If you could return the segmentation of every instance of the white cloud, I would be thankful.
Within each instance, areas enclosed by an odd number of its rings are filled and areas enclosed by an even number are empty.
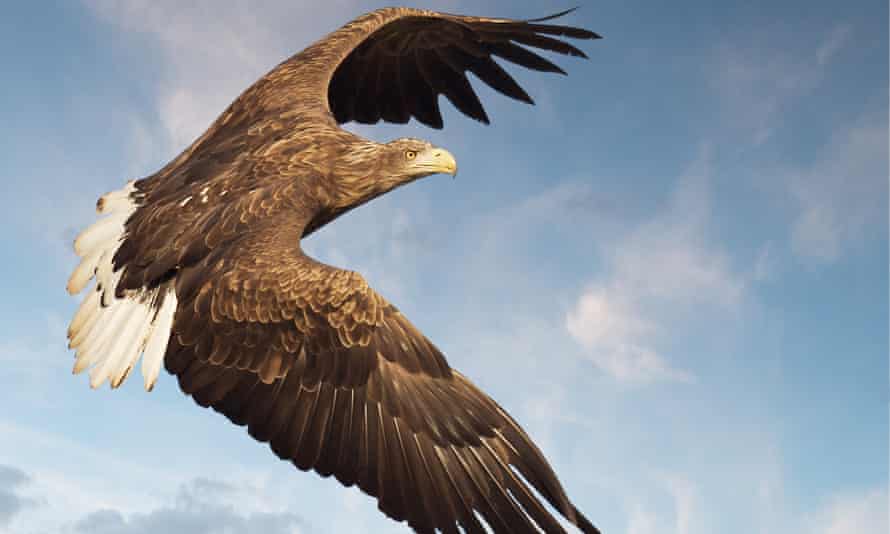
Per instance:
[[[628,525],[627,534],[655,534],[662,531],[655,526],[657,522],[654,516],[638,504],[633,507],[630,513],[630,517]]]
[[[811,532],[815,534],[886,534],[890,529],[888,522],[888,494],[886,488],[881,488],[868,491],[835,496],[817,516],[812,521],[813,526]]]
[[[652,325],[644,320],[635,316],[629,309],[630,304],[626,302],[621,302],[620,295],[609,295],[607,288],[591,287],[580,298],[576,308],[567,315],[567,327],[570,333],[583,345],[589,348],[608,343],[611,337],[626,338],[642,334],[652,329]]]
[[[691,381],[690,373],[673,369],[664,357],[649,348],[634,341],[654,328],[647,320],[636,316],[639,312],[630,303],[622,302],[627,297],[619,292],[610,292],[608,288],[594,286],[585,291],[579,299],[576,308],[567,314],[566,326],[570,334],[589,351],[589,355],[596,365],[620,381],[643,383],[661,380]]]
[[[848,42],[853,30],[849,25],[841,24],[830,31],[813,54],[811,45],[796,49],[776,40],[787,36],[783,33],[772,35],[763,31],[753,39],[749,31],[744,36],[745,46],[727,42],[717,50],[711,83],[723,102],[725,117],[730,128],[747,136],[755,146],[767,141],[781,122],[781,113],[793,100],[810,92],[821,82],[831,61]]]
[[[661,324],[670,319],[650,310],[666,305],[673,309],[702,305],[726,309],[734,308],[743,295],[744,283],[740,276],[731,270],[726,255],[708,244],[706,232],[709,218],[709,154],[706,148],[680,181],[669,203],[663,211],[630,232],[606,254],[609,273],[607,277],[588,286],[565,317],[565,326],[574,339],[584,346],[592,361],[620,381],[643,383],[662,380],[692,381],[693,377],[689,372],[676,368],[653,346],[663,330]]]
[[[876,118],[839,132],[832,138],[819,161],[807,169],[787,171],[789,191],[797,212],[791,231],[792,251],[801,258],[818,263],[828,263],[837,260],[845,250],[875,228],[886,227],[887,165],[888,138],[886,121],[882,118]]]
[[[264,73],[307,44],[312,36],[321,37],[322,31],[311,25],[312,21],[343,8],[344,2],[329,2],[312,8],[312,17],[304,16],[309,8],[289,2],[267,2],[259,9],[251,3],[202,1],[188,2],[139,0],[124,2],[104,0],[91,0],[87,3],[99,16],[117,26],[123,32],[148,34],[154,41],[163,57],[161,77],[156,83],[157,110],[167,135],[167,151],[180,150],[202,133],[236,96]]]
[[[829,34],[827,38],[818,48],[816,52],[816,58],[819,65],[824,65],[829,62],[842,47],[846,44],[852,33],[852,27],[847,24],[842,24],[835,27]]]
[[[627,534],[692,534],[705,531],[700,527],[698,487],[686,477],[678,474],[660,474],[649,476],[654,484],[649,488],[657,490],[647,499],[639,496],[631,498],[629,506]],[[669,498],[670,506],[655,506],[655,502],[662,502],[665,496]]]
[[[681,476],[673,475],[663,477],[663,482],[674,502],[675,527],[677,534],[691,534],[696,520],[696,508],[698,505],[697,489],[691,481]]]
[[[756,257],[752,275],[753,280],[759,282],[770,280],[776,276],[778,268],[774,242],[770,241],[761,246]]]

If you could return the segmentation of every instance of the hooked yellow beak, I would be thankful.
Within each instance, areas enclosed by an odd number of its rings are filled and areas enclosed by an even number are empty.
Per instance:
[[[451,153],[444,149],[436,147],[432,147],[419,153],[414,160],[414,166],[425,172],[433,174],[438,173],[446,173],[456,177],[457,171],[457,164],[455,158]]]

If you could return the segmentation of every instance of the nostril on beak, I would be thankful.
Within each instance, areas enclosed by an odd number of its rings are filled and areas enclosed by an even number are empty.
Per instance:
[[[434,157],[440,157],[442,154],[442,152],[440,151],[435,151],[433,154]]]

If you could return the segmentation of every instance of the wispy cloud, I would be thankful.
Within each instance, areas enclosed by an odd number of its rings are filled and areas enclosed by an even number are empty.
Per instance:
[[[708,244],[706,231],[709,220],[709,181],[711,172],[708,151],[704,148],[697,160],[680,180],[664,210],[631,231],[613,249],[606,253],[608,275],[588,285],[566,316],[565,325],[572,337],[582,345],[593,362],[620,381],[643,383],[661,380],[692,381],[694,376],[689,372],[676,368],[654,347],[666,318],[653,310],[701,305],[732,309],[743,296],[744,280],[730,268],[728,257],[719,249]]]
[[[595,286],[588,289],[580,298],[574,310],[569,312],[566,319],[566,326],[570,334],[588,350],[589,357],[602,369],[620,381],[643,383],[662,380],[692,381],[692,375],[686,371],[674,369],[663,356],[651,348],[635,340],[654,330],[650,322],[636,316],[640,313],[621,292]]]
[[[861,118],[852,125],[834,125],[835,129],[812,163],[787,165],[783,168],[772,168],[761,172],[773,184],[779,184],[778,196],[789,196],[791,209],[790,248],[794,255],[810,264],[827,264],[838,260],[851,245],[863,241],[862,236],[873,233],[872,227],[887,226],[881,219],[886,207],[887,149],[888,145],[886,111]],[[749,136],[748,142],[739,144],[743,149],[766,142],[788,117],[795,103],[827,87],[832,64],[854,40],[853,26],[848,23],[838,23],[823,33],[817,46],[780,45],[785,34],[763,31],[753,44],[741,45],[726,43],[719,50],[711,82],[723,104],[726,130]],[[774,244],[762,249],[754,275],[754,280],[764,280],[776,274],[778,259]],[[752,40],[746,35],[746,44]]]
[[[677,475],[667,475],[662,477],[664,485],[674,501],[674,514],[677,534],[692,534],[695,525],[698,502],[697,489],[693,483],[685,477]]]
[[[837,495],[811,520],[811,533],[816,534],[886,534],[890,528],[888,521],[888,493],[886,488],[875,488],[867,491]]]
[[[658,523],[653,514],[644,508],[641,504],[637,503],[632,508],[629,513],[629,520],[627,530],[627,534],[654,534],[660,531]]]
[[[848,42],[853,31],[850,25],[842,24],[837,26],[825,36],[814,52],[809,44],[802,50],[784,46],[776,41],[778,35],[785,37],[784,32],[774,36],[763,31],[755,38],[746,32],[744,45],[727,42],[722,45],[715,56],[711,84],[721,99],[728,131],[740,132],[756,145],[765,142],[782,123],[782,113],[793,100],[809,93],[821,82],[830,63]]]
[[[882,117],[869,119],[855,126],[836,133],[817,162],[808,168],[785,171],[790,195],[797,213],[790,231],[793,252],[803,259],[817,263],[828,263],[837,260],[843,252],[879,227],[886,231],[887,167],[888,134],[886,120]]]
[[[760,247],[753,268],[752,279],[757,282],[766,281],[771,279],[776,276],[778,268],[775,247],[775,242],[769,241]]]
[[[669,505],[656,508],[649,502],[638,497],[632,498],[629,505],[627,534],[692,534],[705,531],[700,527],[698,487],[691,481],[683,475],[663,473],[651,476],[654,488],[659,489],[657,501],[662,501],[665,496],[669,499]]]
[[[827,37],[818,48],[816,52],[816,60],[819,65],[824,65],[830,61],[847,42],[852,33],[852,26],[848,24],[842,24],[837,26],[829,33]]]
[[[163,59],[160,79],[153,81],[156,91],[156,109],[167,136],[167,151],[180,150],[202,133],[236,96],[265,72],[309,42],[309,36],[321,36],[311,22],[327,13],[332,14],[343,8],[344,2],[334,2],[312,7],[312,17],[298,16],[309,8],[302,6],[299,11],[292,2],[265,2],[261,10],[248,3],[203,1],[182,3],[169,0],[156,1],[138,0],[124,3],[105,0],[90,0],[86,3],[97,14],[123,31],[144,34],[153,40]]]

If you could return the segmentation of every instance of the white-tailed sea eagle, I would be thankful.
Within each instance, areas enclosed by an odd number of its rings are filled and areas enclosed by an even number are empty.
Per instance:
[[[487,124],[488,118],[466,76],[467,71],[505,95],[531,104],[531,98],[493,58],[497,58],[538,71],[565,72],[527,47],[584,57],[583,52],[560,38],[592,39],[599,36],[587,30],[547,23],[555,16],[526,21],[460,16],[406,8],[384,8],[358,18],[275,67],[238,97],[198,140],[158,172],[98,199],[97,210],[105,216],[79,234],[74,246],[82,260],[68,281],[68,291],[76,294],[95,281],[69,326],[70,347],[76,350],[75,373],[90,369],[90,384],[120,386],[141,357],[145,389],[153,389],[162,364],[197,403],[221,413],[299,468],[334,477],[377,498],[380,511],[420,532],[484,532],[480,518],[497,533],[565,532],[537,495],[585,533],[599,532],[569,500],[549,464],[524,431],[500,406],[449,365],[437,348],[357,273],[326,265],[304,254],[299,240],[348,211],[397,187],[431,174],[457,172],[452,154],[418,139],[399,139],[382,145],[339,128],[342,123],[408,122],[412,117],[435,129],[443,126],[437,99],[442,94],[461,112]]]

